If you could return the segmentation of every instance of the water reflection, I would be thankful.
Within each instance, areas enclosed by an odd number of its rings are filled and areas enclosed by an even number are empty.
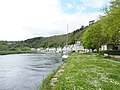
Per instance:
[[[37,90],[37,86],[41,83],[43,78],[44,78],[49,74],[62,63],[61,60],[61,55],[59,54],[15,54],[13,55],[0,55],[0,90]]]

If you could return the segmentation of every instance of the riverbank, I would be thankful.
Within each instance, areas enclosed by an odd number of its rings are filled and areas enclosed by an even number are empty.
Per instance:
[[[64,62],[66,65],[64,69],[64,71],[60,77],[59,77],[57,82],[56,82],[54,87],[51,86],[51,87],[52,88],[48,90],[118,90],[120,89],[120,65],[119,61],[117,62],[112,62],[115,61],[107,58],[104,58],[95,54],[86,54],[74,53]],[[48,86],[50,82],[50,81],[48,81],[49,83],[45,86]],[[43,90],[47,90],[49,89],[40,89]],[[54,76],[53,74],[52,76]]]
[[[33,53],[33,51],[0,51],[0,55],[4,55],[11,54],[15,54],[28,53]]]

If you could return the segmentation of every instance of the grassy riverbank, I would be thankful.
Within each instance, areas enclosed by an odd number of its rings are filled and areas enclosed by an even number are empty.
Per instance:
[[[58,79],[58,81],[55,85],[55,87],[50,90],[120,90],[120,63],[111,61],[111,59],[104,58],[101,56],[100,56],[93,54],[86,54],[74,53],[64,62],[67,64],[63,73]],[[42,90],[46,90],[48,89],[44,89]]]
[[[34,51],[0,51],[0,55],[4,55],[11,54],[15,54],[28,53],[32,53]]]
[[[60,65],[56,70],[52,71],[54,72],[52,73],[51,74],[47,76],[48,77],[44,79],[42,83],[42,85],[40,85],[39,90],[51,90],[50,81],[52,78],[60,68]]]

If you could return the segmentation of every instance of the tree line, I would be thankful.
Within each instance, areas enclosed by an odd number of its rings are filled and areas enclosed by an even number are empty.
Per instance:
[[[120,0],[113,0],[110,2],[110,6],[105,8],[104,11],[104,15],[102,16],[100,16],[99,20],[98,20],[87,29],[82,36],[81,39],[82,42],[84,47],[90,49],[94,50],[95,48],[98,52],[100,50],[98,49],[102,46],[100,45],[110,44],[117,45],[115,44],[120,44]]]

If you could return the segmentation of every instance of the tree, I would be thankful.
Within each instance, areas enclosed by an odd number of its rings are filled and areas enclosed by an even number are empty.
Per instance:
[[[0,43],[0,51],[2,51],[6,49],[5,45],[1,42]]]
[[[85,33],[83,35],[81,39],[82,39],[83,46],[88,49],[96,49],[99,53],[99,49],[102,44],[105,43],[104,38],[102,36],[102,32],[101,21],[97,21],[96,23],[89,27]]]
[[[106,16],[102,17],[101,19],[102,23],[103,31],[102,30],[104,37],[110,38],[106,41],[109,41],[106,43],[115,44],[113,45],[118,44],[120,43],[120,18],[119,20],[120,16],[120,1],[118,0],[114,0],[110,2],[111,4],[111,5],[108,10],[106,10],[105,14],[106,12]]]
[[[111,3],[111,7],[110,5],[109,9],[106,9],[105,14],[105,16],[102,16],[96,23],[89,27],[85,33],[83,34],[82,38],[83,46],[89,49],[96,48],[97,51],[99,51],[100,46],[106,44],[110,44],[108,43],[115,45],[115,44],[119,44],[120,42],[120,18],[119,20],[120,16],[120,1],[118,0],[113,0],[109,3]]]

